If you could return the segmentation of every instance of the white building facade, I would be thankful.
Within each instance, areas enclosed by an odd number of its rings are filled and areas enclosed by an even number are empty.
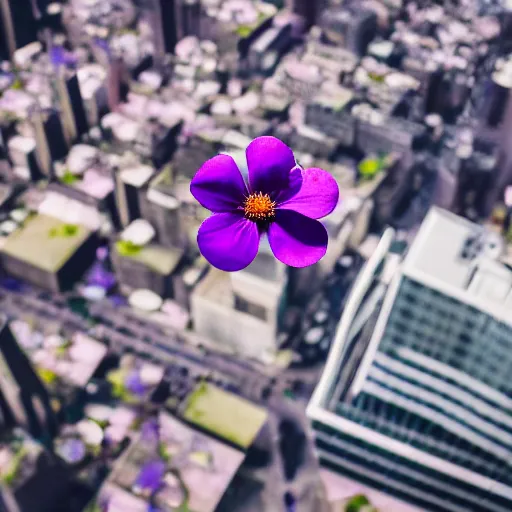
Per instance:
[[[476,225],[437,208],[432,208],[397,271],[392,271],[394,232],[388,230],[357,280],[347,304],[324,372],[307,410],[314,429],[318,454],[325,466],[429,510],[442,511],[510,510],[512,503],[512,382],[507,376],[512,368],[512,271],[500,262],[503,246],[500,238]]]

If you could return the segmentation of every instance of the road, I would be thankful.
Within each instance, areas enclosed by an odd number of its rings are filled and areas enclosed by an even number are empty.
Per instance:
[[[80,315],[71,311],[65,301],[47,301],[39,299],[35,294],[20,293],[3,291],[0,295],[0,309],[11,317],[24,318],[31,317],[42,325],[53,323],[63,326],[65,332],[70,334],[80,331],[106,343],[113,352],[121,354],[127,350],[166,366],[187,368],[188,373],[191,378],[207,377],[216,381],[221,381],[233,391],[254,402],[262,403],[261,397],[263,386],[273,386],[277,380],[254,369],[249,365],[220,354],[215,354],[184,343],[178,338],[158,330],[153,323],[141,322],[135,325],[129,315],[120,315],[119,310],[115,312],[123,327],[118,329],[111,325],[101,324],[94,326]],[[105,308],[105,315],[110,317],[110,312]],[[144,332],[144,339],[140,336]]]
[[[86,303],[87,315],[77,313],[71,309],[69,302],[70,296],[45,292],[28,286],[23,292],[0,289],[0,308],[10,316],[20,318],[32,317],[44,326],[51,322],[61,326],[65,333],[70,334],[80,331],[106,343],[113,352],[121,354],[127,350],[166,366],[185,368],[189,375],[197,380],[201,377],[221,385],[247,399],[267,407],[268,397],[282,396],[294,390],[293,395],[304,407],[312,394],[322,368],[321,361],[313,367],[290,368],[285,370],[253,361],[238,358],[231,354],[217,352],[209,348],[209,344],[190,332],[181,332],[160,325],[135,313],[130,308],[116,308],[108,301]],[[352,271],[345,276],[336,280],[335,286],[338,290],[335,297],[327,297],[330,302],[336,302],[331,309],[333,328],[336,323],[351,281],[358,272]],[[332,285],[325,295],[332,294]],[[294,386],[299,381],[301,386]]]
[[[70,308],[69,296],[48,293],[28,287],[20,292],[0,288],[0,310],[12,318],[32,318],[36,325],[45,326],[53,323],[69,335],[79,331],[105,342],[112,352],[120,355],[128,351],[165,366],[171,393],[182,399],[191,391],[199,380],[204,379],[266,408],[269,413],[269,420],[261,435],[260,443],[271,453],[271,464],[259,470],[247,469],[243,476],[255,482],[260,489],[249,501],[243,496],[240,510],[247,512],[263,510],[270,512],[284,512],[283,494],[289,490],[297,499],[297,512],[325,511],[325,494],[321,483],[308,420],[305,415],[305,407],[323,369],[322,360],[313,366],[295,367],[284,370],[272,366],[266,367],[257,362],[238,359],[234,355],[216,352],[191,333],[173,331],[139,315],[127,308],[116,308],[110,302],[88,303],[81,314]],[[292,483],[285,481],[279,445],[279,424],[284,418],[291,419],[306,433],[305,459]],[[333,332],[352,282],[360,268],[360,262],[342,275],[335,277],[324,291],[324,296],[329,302]]]

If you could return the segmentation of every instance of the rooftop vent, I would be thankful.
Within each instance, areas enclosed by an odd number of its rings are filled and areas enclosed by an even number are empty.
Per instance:
[[[504,246],[502,237],[498,234],[483,230],[479,230],[469,236],[464,242],[460,256],[464,260],[469,261],[473,261],[478,258],[483,257],[494,260],[498,260],[503,251]]]

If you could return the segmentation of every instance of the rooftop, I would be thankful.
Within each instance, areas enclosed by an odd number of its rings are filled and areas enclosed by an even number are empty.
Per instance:
[[[402,269],[404,275],[428,287],[472,305],[511,326],[510,309],[512,305],[512,271],[500,262],[504,247],[504,242],[500,236],[449,212],[436,208],[432,208],[423,223],[404,261]]]
[[[265,410],[239,397],[207,383],[201,383],[188,398],[186,408],[183,415],[184,419],[246,450],[253,442],[266,420],[267,414]]]
[[[100,491],[95,503],[109,502],[109,511],[118,512],[146,512],[149,508],[149,496],[152,486],[156,486],[158,490],[154,493],[154,503],[161,510],[188,510],[192,512],[213,512],[244,458],[243,452],[229,447],[197,431],[166,413],[160,413],[158,420],[159,427],[157,436],[152,440],[145,434],[135,441],[123,458],[118,461],[109,479]]]
[[[153,244],[138,248],[132,253],[124,253],[119,250],[122,245],[116,244],[115,249],[118,255],[129,258],[142,264],[159,274],[165,276],[169,275],[174,271],[181,260],[183,253],[182,249],[167,248],[159,245]]]
[[[318,104],[322,106],[330,108],[336,111],[341,111],[354,96],[354,93],[351,91],[342,87],[337,87],[327,91],[322,91],[319,95],[315,97],[313,101]]]
[[[160,384],[164,376],[164,368],[129,354],[125,354],[120,360],[119,367],[111,370],[106,374],[106,380],[112,385],[112,395],[124,403],[134,405],[142,403],[148,400],[151,395]]]
[[[233,293],[232,295],[230,276],[226,273],[212,268],[201,282],[197,286],[194,291],[195,296],[203,297],[224,307],[233,307]]]
[[[28,219],[24,225],[10,235],[2,248],[2,252],[36,267],[48,272],[57,272],[68,260],[71,256],[87,239],[90,235],[90,231],[82,225],[66,224],[55,218],[40,214]]]

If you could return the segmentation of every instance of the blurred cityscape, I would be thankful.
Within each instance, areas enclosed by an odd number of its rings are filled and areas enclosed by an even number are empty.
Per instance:
[[[512,503],[512,3],[501,0],[0,0],[0,512],[434,512],[511,511]],[[254,137],[273,135],[292,147],[300,166],[325,168],[337,179],[341,196],[337,209],[323,221],[329,233],[329,251],[319,263],[301,270],[280,264],[264,241],[256,260],[243,271],[228,274],[212,268],[197,250],[196,230],[209,213],[194,200],[188,187],[199,166],[218,153],[230,153],[242,170],[246,166],[245,149]]]

